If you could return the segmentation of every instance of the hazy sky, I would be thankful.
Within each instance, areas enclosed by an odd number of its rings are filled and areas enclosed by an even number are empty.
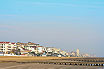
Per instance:
[[[74,51],[78,48],[84,53],[97,54],[95,55],[104,57],[104,0],[0,0],[0,41],[5,41],[18,42],[16,41],[22,42],[26,42],[31,41],[35,43],[39,43],[44,46],[46,46],[60,48],[63,50],[70,51],[74,50]]]

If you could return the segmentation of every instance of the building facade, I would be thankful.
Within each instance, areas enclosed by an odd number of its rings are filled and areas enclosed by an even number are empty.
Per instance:
[[[16,43],[6,42],[0,42],[0,52],[2,52],[8,54],[12,52],[10,51],[16,47]]]

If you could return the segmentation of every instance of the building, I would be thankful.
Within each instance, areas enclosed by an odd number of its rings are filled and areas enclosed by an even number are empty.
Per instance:
[[[58,49],[54,47],[47,47],[41,46],[38,44],[30,42],[26,43],[16,42],[18,43],[8,42],[0,42],[0,55],[4,56],[2,55],[6,56],[4,55],[15,56],[19,56],[17,55],[21,56],[19,55],[23,56],[21,55],[26,56],[48,56],[61,57],[65,57],[69,55],[67,52],[63,51],[60,49]]]
[[[18,48],[19,47],[20,47],[24,49],[25,50],[29,50],[34,51],[35,50],[38,45],[39,47],[39,44],[33,43],[32,42],[24,43],[17,42],[16,44]]]
[[[38,46],[40,45],[35,43],[29,42],[24,45],[24,49],[29,49],[27,50],[35,51],[37,46]]]
[[[0,42],[0,52],[2,52],[6,54],[10,54],[12,49],[16,48],[16,43],[8,42]]]
[[[20,48],[21,54],[25,55],[26,54],[27,56],[28,53],[33,56],[34,55],[35,55],[37,51],[37,47],[40,45],[35,43],[30,42],[26,43],[17,42],[16,44],[18,48],[19,50]]]
[[[60,53],[60,49],[59,49],[52,47],[46,47],[47,56],[58,56]]]
[[[80,56],[79,51],[79,49],[77,49],[76,52],[76,56],[79,57]]]

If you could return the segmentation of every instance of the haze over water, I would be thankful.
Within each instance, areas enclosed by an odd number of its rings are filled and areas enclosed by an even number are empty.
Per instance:
[[[37,43],[39,43],[44,46],[48,46],[53,47],[60,48],[67,51],[71,51],[74,50],[74,51],[78,48],[80,49],[81,53],[85,53],[94,54],[98,56],[99,57],[104,57],[103,53],[104,51],[104,26],[104,0],[50,0],[52,1],[48,0],[1,0],[0,3],[0,41],[5,41],[18,42],[16,41],[22,42],[26,42],[31,41]]]

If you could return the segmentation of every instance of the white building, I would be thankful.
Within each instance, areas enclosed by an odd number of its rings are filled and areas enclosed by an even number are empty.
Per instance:
[[[10,53],[12,49],[14,49],[16,47],[16,43],[6,42],[0,42],[0,52],[4,52],[6,54]]]

